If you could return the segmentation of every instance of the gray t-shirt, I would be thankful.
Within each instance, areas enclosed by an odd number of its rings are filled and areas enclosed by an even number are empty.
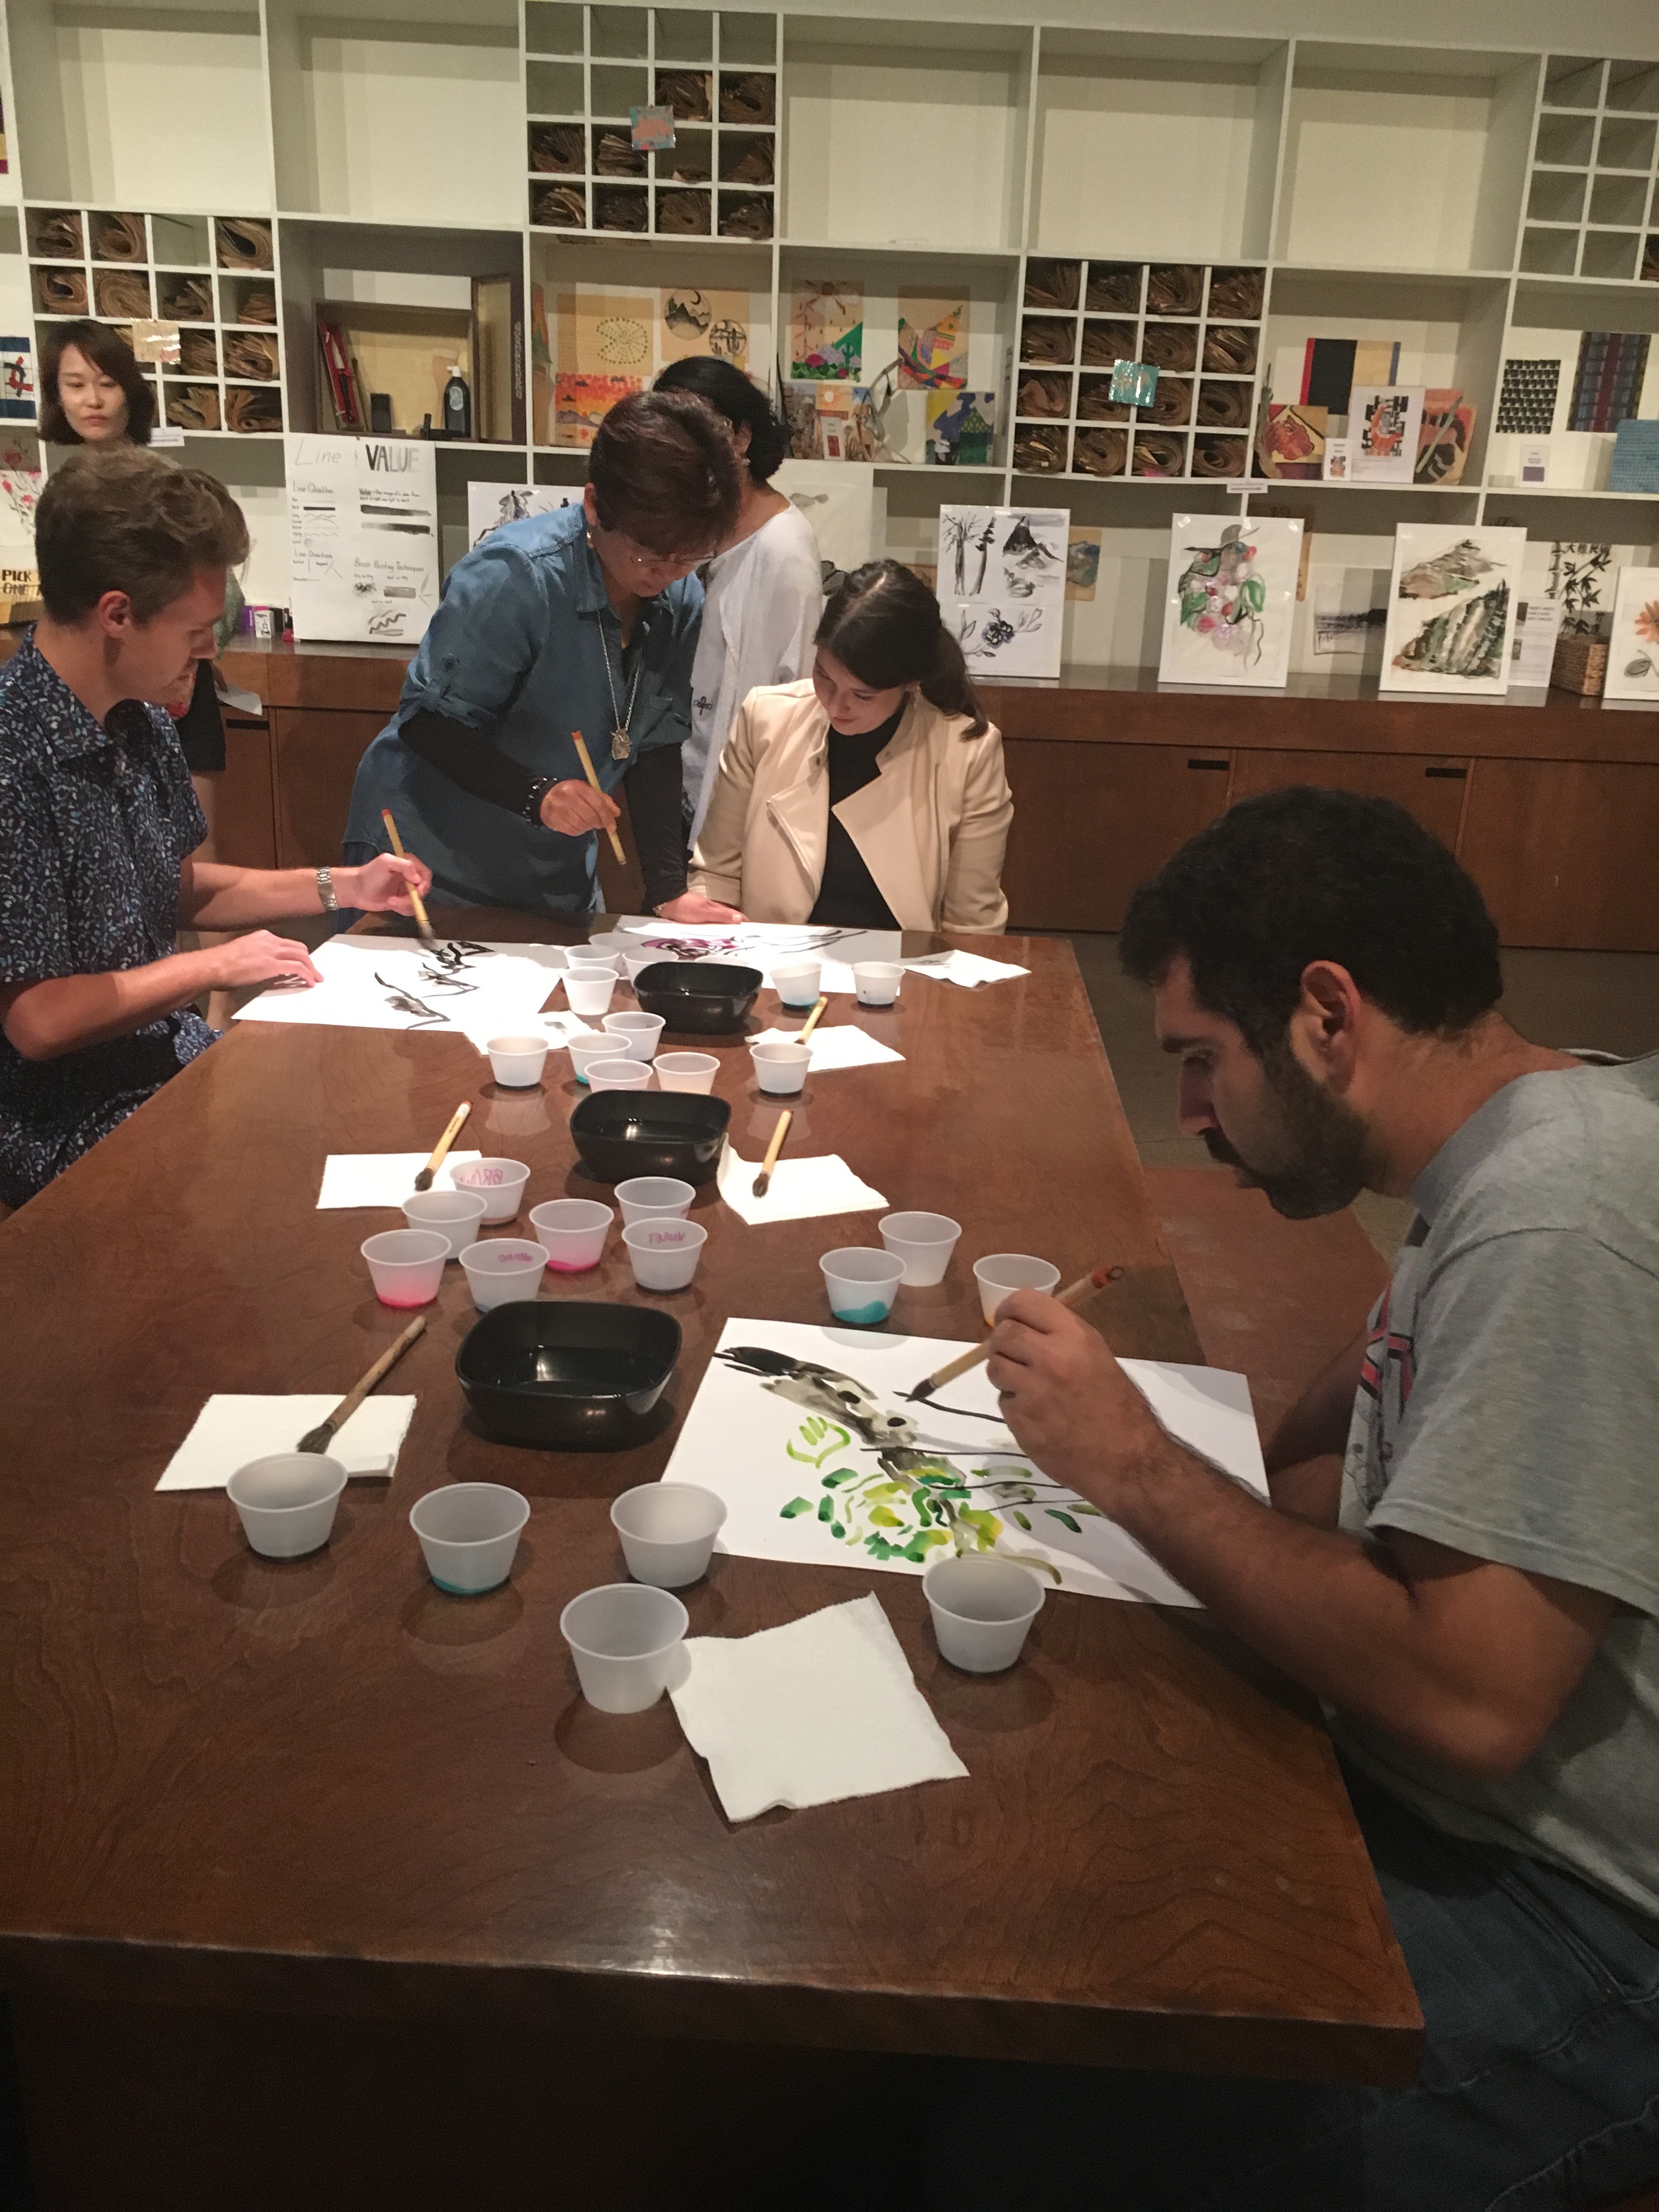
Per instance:
[[[1345,1753],[1435,1826],[1455,1835],[1506,1846],[1566,1868],[1645,1917],[1659,1923],[1659,1055],[1626,1066],[1586,1067],[1523,1076],[1498,1092],[1443,1146],[1412,1188],[1418,1218],[1375,1313],[1345,1462],[1340,1525],[1355,1534],[1395,1527],[1472,1555],[1599,1591],[1618,1606],[1590,1666],[1530,1761],[1510,1778],[1488,1782],[1451,1772],[1346,1713],[1332,1721]]]

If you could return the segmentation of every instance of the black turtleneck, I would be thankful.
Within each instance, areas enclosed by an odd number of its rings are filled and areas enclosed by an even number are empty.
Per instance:
[[[828,739],[829,815],[825,862],[817,900],[808,920],[814,925],[853,928],[895,930],[900,927],[852,837],[834,811],[838,805],[878,777],[878,757],[896,733],[908,701],[887,720],[868,733],[847,734],[830,728]]]

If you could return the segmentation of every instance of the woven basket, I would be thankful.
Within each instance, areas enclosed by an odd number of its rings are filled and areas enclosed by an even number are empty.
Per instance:
[[[1559,638],[1554,651],[1551,680],[1554,687],[1587,696],[1601,696],[1604,691],[1610,641],[1583,634],[1570,634]]]

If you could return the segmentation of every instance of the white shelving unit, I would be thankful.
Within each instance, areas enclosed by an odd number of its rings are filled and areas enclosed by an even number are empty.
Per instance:
[[[213,253],[214,219],[231,210],[272,222],[282,421],[301,428],[316,421],[315,303],[339,295],[416,309],[472,275],[522,274],[530,414],[522,446],[440,445],[447,556],[459,550],[469,479],[579,481],[583,454],[555,445],[530,354],[563,292],[685,284],[748,295],[750,369],[766,379],[786,353],[792,289],[808,278],[863,287],[867,377],[893,357],[900,293],[917,288],[969,300],[970,386],[1000,388],[995,462],[975,471],[885,464],[890,551],[927,560],[939,505],[961,497],[1065,506],[1103,533],[1103,582],[1095,604],[1068,609],[1068,656],[1077,663],[1156,659],[1150,625],[1170,514],[1293,506],[1314,524],[1316,570],[1382,569],[1395,524],[1411,514],[1525,521],[1534,539],[1597,538],[1644,560],[1659,536],[1659,499],[1607,492],[1608,433],[1557,434],[1560,466],[1547,487],[1517,487],[1511,441],[1494,436],[1502,363],[1590,330],[1659,334],[1659,20],[1646,54],[1384,40],[1368,10],[1352,37],[1279,37],[1230,16],[1224,33],[1118,26],[514,0],[364,0],[344,20],[309,15],[296,0],[83,9],[70,0],[6,0],[13,173],[0,186],[22,218],[13,237],[0,205],[0,296],[37,326],[36,272],[79,267],[97,307],[89,225],[111,213],[139,218],[150,285],[195,277],[212,290],[192,354],[216,368],[162,380],[210,386],[223,424],[240,295]],[[1465,480],[1447,489],[1267,483],[1255,475],[1251,431],[1266,392],[1289,398],[1307,340],[1329,335],[1397,341],[1402,382],[1457,386],[1479,412]],[[282,597],[281,447],[271,435],[221,428],[191,441],[246,503],[256,530],[255,596]],[[1101,398],[1095,352],[1119,337],[1170,353],[1171,388],[1155,421],[1116,416]],[[634,155],[628,108],[667,100],[681,116],[674,152]],[[80,260],[33,252],[39,216],[74,214],[89,231]],[[1215,310],[1215,285],[1236,271],[1260,271],[1258,313]],[[1026,335],[1045,322],[1070,325],[1070,356],[1032,361]],[[1158,306],[1160,272],[1194,272],[1191,313]],[[1091,284],[1125,271],[1123,306],[1091,307]],[[1659,412],[1659,343],[1641,404]],[[1078,304],[1052,304],[1070,266]]]

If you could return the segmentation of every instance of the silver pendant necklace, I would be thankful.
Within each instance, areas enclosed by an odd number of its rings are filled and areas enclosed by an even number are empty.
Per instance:
[[[600,620],[599,631],[608,687],[612,708],[611,758],[620,763],[629,759],[631,750],[630,728],[643,666],[643,648],[640,650],[625,716],[619,705],[606,635]]]

